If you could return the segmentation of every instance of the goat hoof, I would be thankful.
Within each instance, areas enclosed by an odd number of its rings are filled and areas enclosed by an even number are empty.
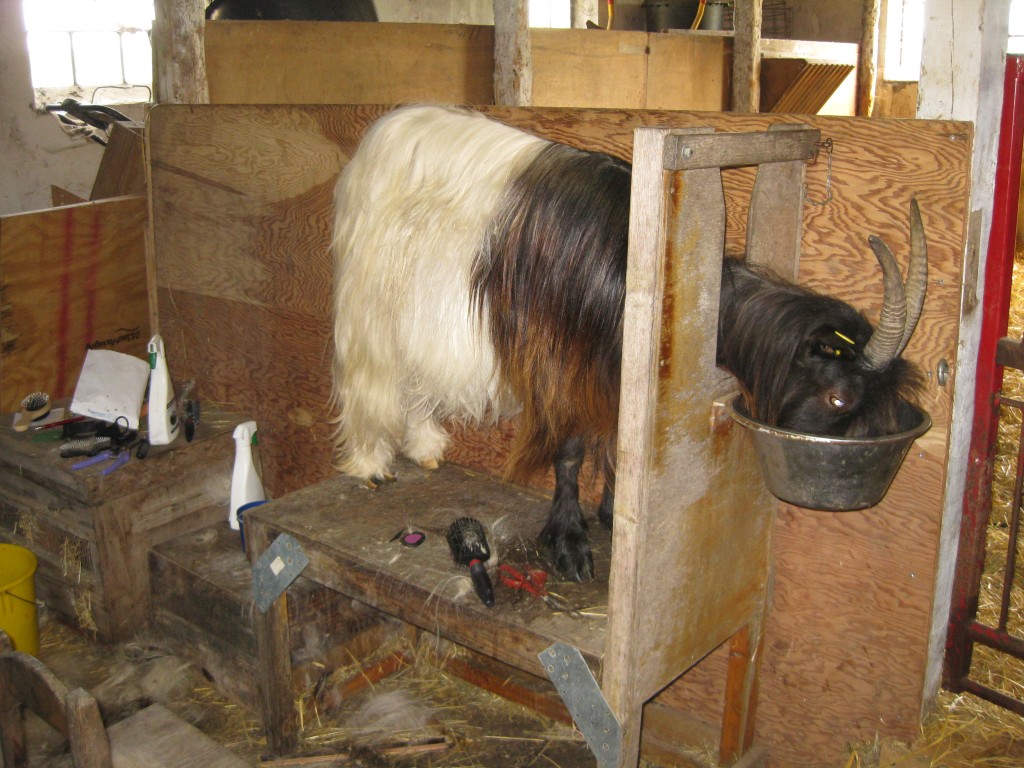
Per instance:
[[[419,462],[419,466],[427,470],[434,470],[438,469],[441,465],[441,460],[434,458],[430,458]]]
[[[375,490],[385,483],[393,482],[396,480],[396,476],[390,473],[384,473],[386,474],[372,476],[366,480],[366,484],[369,489]]]
[[[594,578],[594,565],[592,553],[584,530],[582,538],[572,537],[563,537],[546,540],[542,539],[541,544],[547,551],[558,573],[565,578],[579,582],[587,581]]]

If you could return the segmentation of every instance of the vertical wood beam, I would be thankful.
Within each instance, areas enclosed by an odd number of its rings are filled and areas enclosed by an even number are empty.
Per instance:
[[[570,9],[571,27],[583,29],[587,28],[588,21],[596,25],[598,24],[598,7],[597,0],[570,0]]]
[[[506,106],[532,106],[532,56],[530,40],[528,4],[527,0],[493,0],[495,48],[494,55],[494,84],[495,104]]]
[[[206,2],[202,0],[156,0],[152,34],[154,69],[154,99],[156,103],[199,104],[209,102],[205,63],[204,38],[205,12]]]
[[[257,680],[260,693],[259,706],[269,749],[273,755],[289,755],[297,748],[299,729],[291,683],[292,677],[287,593],[283,592],[271,605],[265,614],[253,609],[253,627],[256,638],[258,658]],[[257,519],[245,519],[245,532],[247,556],[251,564],[255,562],[271,544],[268,527]]]
[[[761,32],[762,24],[762,0],[750,0],[734,4],[734,25],[733,78],[731,112],[756,113],[760,111]]]
[[[880,0],[864,0],[864,9],[862,35],[859,49],[857,81],[856,115],[871,117],[874,105],[877,83],[880,6]]]

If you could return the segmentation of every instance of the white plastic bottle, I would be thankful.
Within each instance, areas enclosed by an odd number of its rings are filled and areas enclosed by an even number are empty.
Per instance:
[[[152,445],[167,445],[174,441],[180,431],[173,386],[170,379],[166,361],[164,344],[160,335],[154,335],[148,343],[148,352],[150,368],[148,420],[148,442]]]
[[[235,428],[233,435],[235,442],[235,457],[231,482],[229,524],[233,530],[239,530],[238,509],[246,504],[266,499],[265,491],[253,460],[252,446],[258,443],[256,421],[248,421],[240,424]]]

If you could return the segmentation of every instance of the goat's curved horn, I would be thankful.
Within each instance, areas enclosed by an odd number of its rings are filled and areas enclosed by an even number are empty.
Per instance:
[[[927,286],[928,277],[927,246],[918,203],[912,197],[910,205],[910,258],[905,286],[907,313],[906,325],[901,342],[896,352],[896,356],[901,355],[909,342],[922,312]]]
[[[896,356],[902,342],[906,325],[907,305],[903,283],[899,268],[889,248],[877,237],[872,235],[867,239],[883,271],[883,304],[878,324],[864,348],[863,356],[866,367],[872,370],[882,370],[889,366]]]

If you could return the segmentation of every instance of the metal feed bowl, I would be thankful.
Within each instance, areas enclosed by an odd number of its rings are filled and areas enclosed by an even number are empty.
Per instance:
[[[754,420],[747,415],[742,396],[737,396],[727,405],[731,418],[749,431],[753,439],[767,488],[778,499],[798,506],[827,511],[853,511],[875,506],[884,496],[912,443],[932,426],[930,416],[919,408],[920,421],[915,428],[900,433],[874,438],[829,437],[799,433],[771,427]]]

